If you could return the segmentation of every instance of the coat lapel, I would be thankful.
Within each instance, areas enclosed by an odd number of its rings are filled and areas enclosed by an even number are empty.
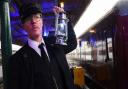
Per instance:
[[[26,44],[23,49],[24,50],[22,54],[23,56],[23,63],[25,67],[27,73],[30,80],[29,81],[30,85],[30,89],[34,89],[34,71],[33,68],[34,70],[33,65],[33,58],[35,58],[31,56],[36,56],[37,59],[39,57],[40,59],[40,57],[36,51],[30,47],[29,48],[28,44]]]
[[[70,72],[66,58],[65,54],[63,50],[62,46],[54,44],[52,43],[51,45],[50,43],[45,41],[47,50],[50,57],[51,56],[52,57],[53,56],[57,62],[64,76],[65,81],[67,86],[67,89],[74,89],[74,86],[71,85],[75,85],[71,83],[73,83],[73,79]]]
[[[61,48],[60,49],[58,45],[47,45],[48,55],[49,53],[50,58],[53,57],[54,57],[58,64],[62,70],[63,74],[65,74],[66,76],[67,70],[68,68],[69,70],[68,65],[66,59],[66,57],[62,55],[64,54]],[[52,55],[54,56],[51,56]]]

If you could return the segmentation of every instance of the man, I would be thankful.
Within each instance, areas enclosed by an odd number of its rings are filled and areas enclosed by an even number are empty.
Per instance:
[[[20,14],[22,25],[25,30],[28,34],[28,40],[26,44],[17,52],[13,55],[11,57],[9,60],[9,65],[8,78],[7,85],[8,83],[7,89],[74,89],[73,79],[72,78],[69,69],[66,59],[66,53],[68,53],[75,49],[77,45],[76,38],[75,34],[71,25],[68,22],[68,37],[67,44],[68,45],[64,46],[58,44],[54,44],[54,39],[48,38],[43,38],[42,35],[43,17],[41,9],[39,6],[39,5],[32,3],[27,3],[29,4],[24,4],[20,9]],[[65,11],[61,8],[56,6],[53,8],[54,14],[59,13]],[[38,45],[43,44],[42,46],[41,46]],[[43,48],[41,49],[40,47],[41,47]]]

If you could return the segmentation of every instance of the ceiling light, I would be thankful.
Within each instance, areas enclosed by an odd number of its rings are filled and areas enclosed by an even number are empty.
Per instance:
[[[77,38],[78,38],[84,34],[86,32],[99,21],[105,16],[109,13],[110,13],[112,9],[116,4],[119,0],[92,0],[92,1],[88,7],[81,16],[79,20],[75,26],[74,28]]]

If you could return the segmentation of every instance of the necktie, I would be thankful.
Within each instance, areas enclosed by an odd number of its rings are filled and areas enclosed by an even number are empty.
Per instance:
[[[44,44],[42,43],[38,46],[41,51],[41,58],[42,56],[44,63],[45,61],[45,66],[50,69],[49,71],[51,72],[49,72],[52,77],[53,82],[55,87],[57,88],[55,89],[58,89],[58,85],[56,81],[56,79],[52,73],[51,70],[50,66],[50,62],[48,61],[48,57],[44,49]]]
[[[41,57],[44,59],[48,60],[48,57],[44,49],[44,43],[42,43],[38,46],[41,51]]]

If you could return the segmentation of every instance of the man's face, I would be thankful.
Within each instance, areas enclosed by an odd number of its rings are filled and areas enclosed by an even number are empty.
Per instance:
[[[24,20],[23,27],[27,33],[28,33],[29,37],[35,38],[39,36],[42,36],[42,28],[43,24],[42,15],[39,13],[35,14],[33,14],[25,19]]]

